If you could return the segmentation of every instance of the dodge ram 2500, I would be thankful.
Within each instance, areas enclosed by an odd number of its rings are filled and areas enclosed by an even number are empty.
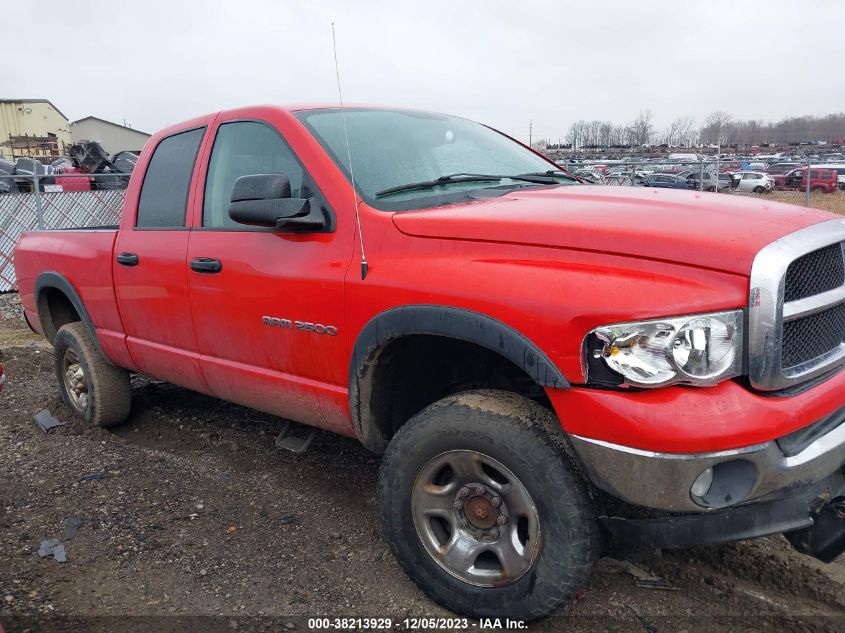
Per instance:
[[[683,191],[586,185],[522,144],[485,126],[461,118],[401,109],[264,106],[214,113],[169,128],[151,137],[130,180],[120,226],[24,234],[14,257],[27,322],[54,345],[57,382],[64,401],[89,423],[112,427],[130,415],[130,372],[138,372],[307,425],[351,436],[382,457],[378,491],[384,535],[406,573],[436,601],[463,615],[541,617],[566,602],[586,579],[604,541],[663,548],[721,543],[783,532],[799,551],[830,561],[845,549],[845,222],[825,212],[766,201]]]

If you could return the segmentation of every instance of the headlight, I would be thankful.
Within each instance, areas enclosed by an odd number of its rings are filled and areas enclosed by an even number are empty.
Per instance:
[[[743,312],[733,311],[618,324],[597,328],[588,336],[585,352],[588,356],[588,367],[593,359],[601,359],[610,370],[623,377],[624,384],[642,387],[656,387],[679,383],[703,386],[711,385],[740,374],[742,370],[742,334]]]

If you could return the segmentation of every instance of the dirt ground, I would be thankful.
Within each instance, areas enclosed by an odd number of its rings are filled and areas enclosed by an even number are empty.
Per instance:
[[[839,214],[845,216],[845,191],[837,191],[830,193],[820,193],[812,192],[810,199],[810,206],[814,208]],[[764,199],[769,200],[802,206],[805,204],[805,193],[800,191],[772,191],[765,194],[735,194],[738,195],[750,195]]]
[[[307,616],[353,617],[451,616],[425,597],[403,574],[380,536],[374,492],[379,460],[351,440],[321,433],[309,453],[298,457],[273,447],[280,421],[260,413],[136,376],[131,420],[113,432],[85,427],[60,401],[53,379],[51,349],[21,325],[15,295],[0,295],[0,360],[9,378],[0,405],[0,631],[175,631],[308,630]],[[793,552],[781,536],[742,544],[677,552],[629,552],[599,561],[592,578],[569,609],[528,627],[533,631],[845,631],[845,559],[827,566]],[[66,522],[76,516],[84,521],[74,537],[63,542],[68,560],[64,563],[37,554],[42,539],[63,539]],[[66,424],[44,433],[36,425],[32,415],[45,407]],[[644,587],[642,581],[657,578],[662,589]]]

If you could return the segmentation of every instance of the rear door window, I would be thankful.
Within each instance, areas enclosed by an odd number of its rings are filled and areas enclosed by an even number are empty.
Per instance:
[[[136,227],[141,228],[183,228],[185,224],[188,195],[192,175],[199,147],[206,128],[199,128],[167,137],[158,144],[147,168],[144,178],[139,200]]]

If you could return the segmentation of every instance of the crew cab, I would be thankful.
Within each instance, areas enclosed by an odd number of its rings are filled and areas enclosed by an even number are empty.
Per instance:
[[[112,427],[131,416],[130,372],[139,372],[299,423],[356,438],[382,458],[377,492],[384,536],[407,574],[433,599],[463,615],[540,618],[570,600],[587,579],[604,543],[661,548],[722,543],[784,532],[798,550],[829,562],[845,549],[845,292],[845,222],[826,212],[755,199],[667,189],[587,185],[520,143],[486,126],[457,117],[403,109],[261,106],[211,114],[162,130],[149,140],[130,179],[120,226],[23,234],[14,261],[27,322],[53,344],[58,389],[67,405],[89,423]],[[288,443],[304,428],[285,423],[279,438]]]

